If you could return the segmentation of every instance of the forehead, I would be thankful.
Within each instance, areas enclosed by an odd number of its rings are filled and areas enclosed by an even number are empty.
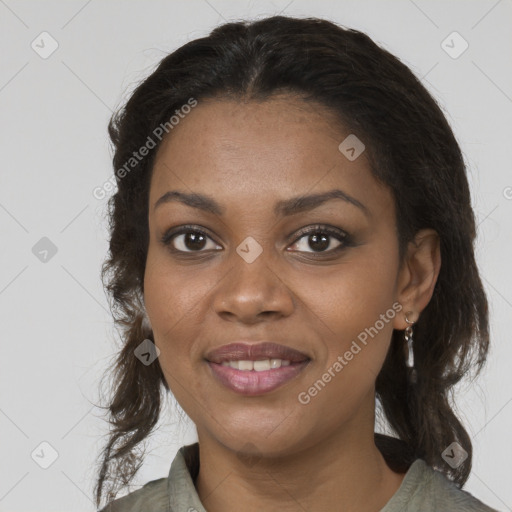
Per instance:
[[[220,99],[202,101],[174,127],[161,144],[155,160],[150,193],[150,205],[154,204],[162,194],[171,189],[206,193],[219,198],[219,202],[248,204],[281,198],[322,191],[337,187],[354,196],[369,197],[373,204],[389,201],[389,194],[373,176],[364,152],[352,162],[340,151],[339,146],[350,134],[330,111],[318,104],[284,96],[262,101],[240,101]]]

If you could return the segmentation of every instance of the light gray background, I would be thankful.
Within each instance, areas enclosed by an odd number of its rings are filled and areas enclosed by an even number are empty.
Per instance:
[[[498,510],[512,510],[511,377],[512,280],[510,275],[512,214],[511,135],[512,107],[511,36],[512,4],[510,0],[474,1],[244,1],[202,0],[180,1],[28,1],[0,0],[0,40],[2,51],[0,75],[1,164],[0,211],[1,240],[0,301],[2,355],[0,359],[0,511],[91,511],[95,463],[107,429],[97,408],[99,379],[118,347],[98,273],[107,249],[105,203],[92,197],[93,187],[100,186],[112,173],[106,127],[110,115],[165,54],[192,39],[200,37],[225,20],[277,14],[324,17],[366,33],[409,65],[443,106],[466,155],[478,226],[478,259],[490,301],[492,345],[488,365],[476,384],[459,386],[459,403],[462,416],[474,442],[474,467],[465,488]],[[179,423],[171,399],[157,433],[150,440],[146,462],[135,482],[136,486],[166,475],[178,447],[197,439],[191,422]],[[455,30],[470,44],[467,50],[455,60],[440,45]],[[58,42],[58,49],[45,60],[30,47],[45,30]],[[31,250],[42,237],[49,237],[58,251],[44,263]],[[30,457],[35,448],[39,463],[50,462],[51,449],[39,445],[46,440],[59,454],[49,469],[43,469]]]

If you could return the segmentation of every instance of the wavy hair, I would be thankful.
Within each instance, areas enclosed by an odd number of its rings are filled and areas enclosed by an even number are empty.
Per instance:
[[[409,384],[405,365],[403,331],[393,331],[390,348],[376,382],[376,394],[388,423],[401,442],[402,452],[396,464],[403,467],[420,457],[461,487],[471,471],[472,447],[469,436],[453,409],[453,386],[473,371],[476,378],[486,359],[489,344],[488,305],[474,256],[475,224],[464,160],[457,142],[441,108],[409,68],[365,34],[321,19],[276,16],[250,22],[230,22],[216,28],[206,37],[193,40],[163,58],[152,73],[138,85],[124,106],[112,115],[108,128],[114,151],[113,170],[120,170],[152,133],[190,99],[225,98],[262,101],[278,94],[292,94],[327,108],[345,127],[365,142],[372,174],[392,191],[396,207],[397,232],[401,259],[407,244],[421,228],[433,228],[440,236],[442,265],[432,298],[415,325],[415,361],[418,378],[416,385]],[[109,200],[109,254],[102,267],[102,279],[109,297],[116,326],[120,329],[123,345],[108,373],[112,380],[107,410],[110,432],[98,466],[98,477],[94,491],[98,507],[105,494],[108,503],[135,475],[145,458],[137,450],[159,420],[162,397],[169,390],[158,361],[146,367],[134,356],[134,349],[146,338],[153,339],[151,330],[143,321],[143,283],[148,243],[148,197],[156,148],[124,175],[116,171],[117,191]],[[441,453],[456,440],[470,455],[464,464],[454,469],[443,461]]]

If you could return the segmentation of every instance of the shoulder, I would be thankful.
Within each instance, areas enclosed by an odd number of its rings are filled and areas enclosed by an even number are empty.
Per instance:
[[[431,476],[431,495],[433,499],[438,506],[446,506],[449,502],[450,508],[453,512],[498,512],[483,503],[470,493],[458,487],[442,473],[429,467],[424,463],[427,469],[427,473]]]
[[[144,512],[148,511],[155,512],[166,512],[168,509],[169,501],[167,483],[167,478],[161,478],[147,483],[141,488],[111,502],[98,512]]]
[[[436,512],[442,510],[450,510],[450,512],[498,512],[480,501],[470,493],[461,489],[441,472],[430,467],[421,459],[417,459],[410,468],[401,486],[392,500],[381,512],[392,512],[396,510],[423,512]],[[400,506],[405,508],[395,508]]]

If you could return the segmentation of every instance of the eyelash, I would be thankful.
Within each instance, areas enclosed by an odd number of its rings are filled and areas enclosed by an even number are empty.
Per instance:
[[[325,251],[306,251],[309,254],[313,254],[317,257],[321,257],[325,254],[329,255],[337,253],[348,247],[353,246],[352,240],[349,234],[342,230],[325,225],[315,225],[300,229],[293,241],[292,245],[300,241],[304,236],[314,234],[321,234],[336,238],[342,244],[335,248]],[[162,237],[161,242],[166,246],[170,246],[173,239],[179,235],[184,234],[192,233],[201,235],[207,238],[211,238],[206,232],[193,225],[185,225],[178,228],[169,229]],[[195,253],[199,254],[206,251],[202,250],[194,251],[183,251],[175,248],[171,248],[172,252],[186,255]],[[299,252],[305,252],[303,251],[296,251]]]

